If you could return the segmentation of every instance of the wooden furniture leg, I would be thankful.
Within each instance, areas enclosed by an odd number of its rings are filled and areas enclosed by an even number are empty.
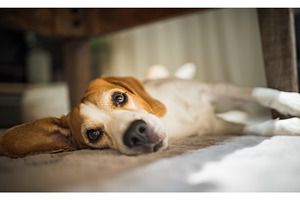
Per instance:
[[[65,40],[63,48],[64,58],[64,66],[66,79],[68,84],[71,108],[75,106],[75,105],[79,103],[86,88],[90,80],[91,76],[91,60],[89,40],[85,39],[74,39],[72,40]]]
[[[294,21],[293,14],[291,9],[257,9],[261,38],[263,52],[267,83],[268,87],[285,91],[298,92],[297,62],[296,55],[296,45],[295,40]],[[273,117],[283,117],[274,112],[273,113]]]

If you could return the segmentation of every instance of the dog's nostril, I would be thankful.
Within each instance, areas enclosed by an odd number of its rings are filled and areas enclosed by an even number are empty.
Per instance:
[[[138,128],[138,132],[141,133],[145,133],[146,129],[146,127],[145,126],[141,126]]]
[[[135,146],[141,145],[142,143],[140,139],[136,137],[133,137],[131,140],[132,145]]]

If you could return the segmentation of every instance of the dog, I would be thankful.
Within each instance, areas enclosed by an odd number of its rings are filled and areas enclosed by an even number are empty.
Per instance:
[[[49,153],[82,149],[102,149],[111,148],[127,155],[135,155],[160,151],[167,149],[169,138],[178,138],[196,134],[200,135],[207,134],[221,135],[232,134],[244,135],[251,134],[267,136],[280,135],[300,135],[300,108],[300,94],[280,91],[268,88],[251,88],[219,83],[215,84],[201,83],[196,81],[173,78],[165,78],[141,82],[133,77],[100,77],[90,83],[80,103],[72,109],[69,113],[58,118],[50,117],[18,125],[9,129],[0,135],[0,155],[12,157],[21,157],[32,154],[41,153]],[[232,110],[242,103],[244,104],[253,102],[268,108],[275,109],[281,113],[293,116],[292,118],[279,120],[280,119],[269,120],[265,122],[251,125],[227,121],[219,117],[216,113],[216,108],[221,107],[228,110]]]

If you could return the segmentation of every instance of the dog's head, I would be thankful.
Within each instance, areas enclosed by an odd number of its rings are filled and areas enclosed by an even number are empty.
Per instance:
[[[125,154],[136,154],[156,151],[166,146],[166,134],[159,118],[164,115],[166,110],[163,104],[149,95],[139,81],[130,77],[107,77],[92,81],[86,91],[81,103],[69,114],[69,122],[74,139],[81,145],[87,146],[93,148],[111,148],[116,149]]]
[[[166,110],[165,106],[159,101],[151,97],[145,90],[142,84],[137,80],[131,77],[104,77],[92,81],[88,87],[81,102],[68,114],[60,118],[48,118],[17,126],[10,129],[0,138],[0,153],[8,155],[14,154],[19,155],[25,155],[30,153],[46,151],[52,151],[83,148],[93,148],[97,149],[110,148],[115,149],[127,155],[132,155],[157,151],[167,146],[167,140],[164,128],[159,118],[165,114]]]

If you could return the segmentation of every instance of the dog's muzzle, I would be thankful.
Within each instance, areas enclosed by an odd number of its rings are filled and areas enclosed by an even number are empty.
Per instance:
[[[130,124],[128,128],[125,132],[123,139],[124,144],[128,147],[133,150],[135,149],[140,150],[142,150],[146,152],[155,152],[159,150],[163,145],[163,138],[162,138],[150,128],[144,120],[135,120]]]

